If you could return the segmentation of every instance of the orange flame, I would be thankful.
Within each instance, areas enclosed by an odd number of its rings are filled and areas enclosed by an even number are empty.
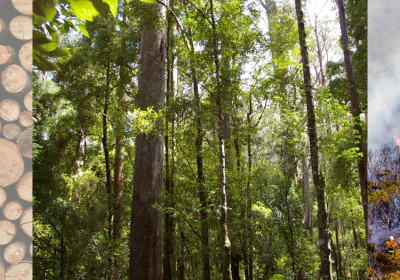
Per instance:
[[[393,136],[394,140],[394,141],[398,146],[400,149],[400,137],[396,135],[397,136]]]

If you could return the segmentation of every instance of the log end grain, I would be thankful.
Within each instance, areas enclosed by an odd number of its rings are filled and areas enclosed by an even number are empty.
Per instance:
[[[7,199],[7,195],[6,191],[2,188],[0,186],[0,207],[4,206],[5,203]]]
[[[21,204],[19,202],[15,201],[10,201],[4,206],[3,211],[4,216],[9,220],[16,220],[20,218],[22,216],[23,212],[23,208]]]
[[[17,144],[19,149],[22,156],[28,158],[32,158],[32,153],[33,155],[32,148],[32,128],[29,128],[27,129],[21,133],[17,140]]]
[[[25,16],[17,16],[11,20],[9,27],[9,29],[12,35],[16,38],[20,40],[32,40],[32,18]]]
[[[21,112],[19,116],[19,121],[22,126],[27,127],[31,127],[33,124],[32,112],[28,110],[24,110],[26,111]]]
[[[21,65],[26,71],[32,72],[32,41],[25,43],[21,48],[18,55]]]
[[[23,260],[25,256],[25,247],[23,244],[19,243],[12,243],[5,248],[4,254],[4,258],[7,262],[12,264],[13,263],[19,262]]]
[[[13,94],[23,93],[27,91],[31,88],[31,82],[28,75],[24,69],[20,66],[15,64],[11,64],[2,72],[1,77],[1,82],[4,88],[4,89]]]
[[[27,93],[24,98],[24,106],[25,106],[27,110],[32,111],[32,91],[31,91]]]
[[[0,187],[6,187],[18,181],[22,175],[24,170],[24,162],[21,155],[19,149],[16,144],[12,142],[5,139],[0,139]],[[32,143],[29,144],[32,145]]]
[[[20,225],[24,233],[28,235],[30,237],[32,237],[32,207],[28,207],[24,212],[20,220]]]
[[[15,50],[12,48],[13,47],[0,45],[0,65],[6,65],[12,63],[15,57]]]
[[[33,256],[33,244],[31,243],[29,250],[31,256]]]
[[[28,262],[24,261],[12,265],[8,268],[5,274],[5,279],[9,279],[28,280],[32,280],[33,275],[32,262]]]
[[[32,1],[30,0],[13,0],[11,1],[15,9],[21,13],[25,15],[32,15]]]
[[[19,125],[12,123],[7,123],[9,124],[5,124],[3,128],[3,134],[6,139],[10,140],[14,140],[18,138],[21,132],[21,128]]]
[[[18,194],[21,199],[27,201],[32,202],[32,193],[33,181],[32,171],[28,171],[23,175],[17,184],[16,189]]]
[[[14,121],[17,120],[20,114],[20,106],[17,101],[11,100],[5,100],[0,103],[0,118],[8,122]]]
[[[5,245],[11,242],[14,237],[16,233],[16,226],[11,222],[6,220],[2,220],[1,222],[0,220],[0,245]]]

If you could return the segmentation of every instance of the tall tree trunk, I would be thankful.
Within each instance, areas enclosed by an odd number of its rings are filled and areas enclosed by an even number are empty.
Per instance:
[[[175,249],[174,242],[175,224],[173,216],[169,211],[165,215],[165,232],[164,259],[163,280],[170,280],[175,279]],[[169,132],[171,132],[171,138],[173,137],[173,128],[174,120],[173,115],[166,118],[165,125],[165,177],[166,204],[170,209],[175,207],[173,199],[174,189],[173,172],[170,170],[173,169],[174,161],[173,155],[170,163],[170,145],[173,146],[173,138],[169,144]],[[173,70],[175,59],[174,34],[175,22],[170,11],[167,15],[167,42],[166,46],[167,68],[167,94],[166,98],[167,106],[169,105],[174,95],[174,83]],[[174,8],[174,0],[169,1],[169,7],[173,12]],[[169,130],[170,122],[172,127],[171,131]]]
[[[218,53],[218,39],[214,14],[213,4],[213,0],[210,0],[210,6],[213,36],[213,52],[215,67],[216,88],[217,96],[216,100],[217,106],[218,130],[219,156],[219,164],[221,207],[221,216],[220,220],[222,239],[222,270],[223,280],[232,280],[230,265],[231,251],[231,245],[228,234],[227,217],[227,206],[226,185],[225,162],[225,156],[224,133],[223,129],[222,106],[220,72]]]
[[[156,202],[160,206],[162,199],[163,175],[163,133],[161,123],[158,121],[159,134],[139,134],[136,139],[133,198],[131,226],[129,276],[129,280],[157,280],[162,279],[162,213],[153,207]],[[164,108],[165,70],[165,37],[164,30],[157,25],[162,23],[164,15],[164,6],[160,4],[144,4],[141,23],[141,32],[140,71],[138,79],[138,106],[142,111],[152,106],[156,112]]]
[[[318,206],[318,233],[321,263],[320,272],[323,280],[332,280],[332,270],[330,256],[330,249],[328,213],[324,179],[319,169],[318,156],[318,141],[315,120],[315,116],[313,100],[311,89],[311,78],[306,40],[306,36],[302,9],[301,6],[301,0],[295,0],[295,5],[298,24],[299,39],[303,66],[304,84],[308,118],[307,119],[308,132],[310,145],[312,173],[314,185],[316,189],[316,193]]]
[[[117,103],[119,109],[116,116],[115,125],[116,143],[114,163],[113,199],[113,213],[114,217],[113,222],[113,246],[118,246],[118,241],[121,236],[122,227],[121,220],[121,198],[123,191],[123,177],[124,155],[125,146],[124,139],[124,130],[125,126],[124,117],[124,112],[126,112],[125,104],[125,87],[127,82],[125,61],[124,57],[120,57],[120,77],[118,92]],[[126,0],[123,0],[123,18],[121,30],[121,47],[122,53],[126,48],[126,32],[127,18],[125,8],[126,10]],[[119,264],[116,256],[114,256],[113,263],[117,280],[119,279]]]
[[[350,100],[352,108],[352,115],[354,119],[354,128],[356,131],[355,139],[356,137],[356,145],[359,151],[362,155],[358,160],[358,170],[361,189],[361,193],[364,216],[365,229],[365,233],[368,239],[368,207],[367,184],[367,156],[365,151],[364,146],[362,135],[362,130],[360,118],[361,113],[358,98],[356,82],[353,68],[347,30],[347,26],[344,7],[343,0],[337,0],[336,2],[338,7],[342,37],[342,43],[347,77],[349,86],[350,96]],[[366,242],[365,245],[366,248]]]
[[[309,168],[307,160],[307,156],[305,155],[302,159],[302,172],[303,176],[302,183],[302,191],[303,201],[305,205],[304,207],[303,220],[303,226],[304,228],[309,230],[310,232],[311,239],[313,240],[313,232],[312,213],[312,209],[310,191],[309,173]]]
[[[113,218],[112,209],[112,191],[111,174],[110,159],[108,145],[107,143],[108,139],[108,128],[107,130],[108,122],[107,120],[108,116],[109,93],[110,81],[110,64],[108,61],[106,72],[106,88],[104,105],[103,116],[103,132],[102,143],[104,152],[106,171],[106,190],[108,198],[108,208],[109,212],[108,217],[108,237],[111,241],[112,237],[112,222]],[[112,260],[110,257],[108,260],[110,266],[111,266]]]

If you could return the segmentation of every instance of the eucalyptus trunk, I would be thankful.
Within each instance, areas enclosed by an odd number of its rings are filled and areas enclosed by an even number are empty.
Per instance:
[[[124,57],[120,57],[120,77],[117,100],[118,107],[119,109],[116,116],[115,124],[116,144],[115,148],[114,169],[113,194],[113,246],[118,246],[118,241],[121,236],[122,225],[121,220],[121,198],[123,191],[123,178],[124,156],[125,147],[124,136],[124,129],[125,125],[124,118],[124,112],[126,111],[125,100],[125,86],[127,82],[126,67],[126,63]],[[123,0],[123,18],[121,30],[121,50],[126,50],[126,30],[127,18],[125,8],[126,10],[126,0]],[[119,279],[119,264],[117,259],[114,255],[114,267],[116,274],[117,280]]]
[[[349,86],[351,107],[352,107],[352,115],[354,119],[354,128],[356,132],[355,138],[357,147],[362,156],[358,158],[358,170],[360,183],[365,229],[365,233],[368,237],[368,206],[367,183],[367,157],[362,135],[362,130],[360,116],[361,112],[358,99],[357,88],[352,62],[349,43],[346,20],[343,0],[337,0],[336,2],[338,7],[342,39],[342,44],[347,78]]]
[[[314,185],[316,189],[316,193],[318,208],[318,232],[320,255],[321,262],[320,269],[320,273],[323,280],[332,280],[332,271],[330,250],[328,210],[327,203],[324,179],[319,169],[318,142],[316,127],[313,99],[311,89],[311,76],[309,64],[308,52],[306,42],[306,37],[303,14],[301,4],[301,0],[295,0],[296,16],[297,16],[299,37],[303,67],[304,85],[307,109],[307,123],[310,147],[312,173]]]
[[[157,121],[158,133],[150,134],[140,133],[136,139],[135,160],[134,173],[130,247],[129,280],[157,280],[162,279],[162,213],[153,207],[156,204],[160,205],[162,201],[163,173],[163,133],[161,123]],[[164,6],[160,4],[148,4],[144,3],[141,24],[141,35],[140,68],[138,79],[138,91],[137,102],[140,109],[145,110],[150,107],[157,111],[164,109],[165,87],[165,33],[161,26],[164,15]]]
[[[216,91],[217,95],[216,99],[218,124],[219,163],[219,178],[221,202],[221,216],[220,220],[222,240],[222,272],[223,280],[231,280],[232,278],[230,265],[231,253],[231,245],[228,234],[227,213],[228,208],[227,206],[226,183],[226,168],[225,164],[226,158],[224,140],[224,131],[222,113],[222,103],[220,73],[220,62],[218,56],[218,37],[216,29],[216,25],[213,6],[213,0],[210,0],[211,21],[213,33],[213,56],[215,67]]]
[[[171,208],[175,207],[173,195],[174,195],[174,158],[173,154],[174,148],[173,146],[174,142],[174,114],[172,113],[166,118],[165,125],[165,181],[166,201],[166,205]],[[164,257],[163,280],[172,280],[176,278],[175,243],[175,221],[172,213],[168,212],[165,213],[165,232]],[[167,68],[167,90],[166,97],[167,107],[170,103],[174,95],[174,80],[173,69],[176,57],[174,53],[175,49],[174,31],[175,23],[170,11],[167,15],[167,42],[166,46]],[[170,10],[174,11],[174,1],[172,0],[169,3]],[[170,153],[172,154],[170,158]]]

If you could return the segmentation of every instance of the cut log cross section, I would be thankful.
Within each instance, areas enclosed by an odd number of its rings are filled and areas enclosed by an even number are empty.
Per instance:
[[[32,1],[30,0],[11,0],[12,3],[15,9],[21,13],[25,15],[32,15]]]
[[[25,43],[21,48],[18,55],[21,65],[26,71],[32,72],[32,41]]]
[[[10,64],[2,73],[1,78],[1,82],[4,88],[4,89],[13,94],[24,93],[31,89],[31,82],[28,75],[24,69],[20,66],[15,64]]]
[[[9,29],[12,35],[16,38],[20,40],[32,40],[32,18],[25,16],[17,16],[11,20],[9,27]]]
[[[3,128],[3,134],[5,138],[9,140],[13,140],[17,139],[21,132],[21,128],[19,125],[12,123],[7,123],[9,124],[5,124]]]
[[[15,59],[16,54],[14,49],[12,48],[13,47],[0,45],[0,65],[6,65],[12,63]]]
[[[8,122],[14,121],[18,119],[19,118],[20,110],[20,106],[16,101],[12,100],[5,100],[0,103],[0,118]]]
[[[12,202],[9,202],[4,206],[3,211],[4,216],[9,220],[16,220],[20,218],[22,216],[23,212],[23,208],[19,202],[15,201],[10,201]]]
[[[7,220],[4,220],[0,221],[0,245],[5,245],[10,243],[14,237],[16,233],[16,226],[11,222]]]
[[[0,139],[0,187],[6,187],[18,181],[22,175],[24,170],[24,162],[22,158],[21,154],[16,144],[8,140],[4,139]]]
[[[26,250],[24,245],[20,243],[13,243],[9,245],[8,245],[5,250],[4,253],[4,259],[9,263],[14,263],[22,261],[24,259]]]

